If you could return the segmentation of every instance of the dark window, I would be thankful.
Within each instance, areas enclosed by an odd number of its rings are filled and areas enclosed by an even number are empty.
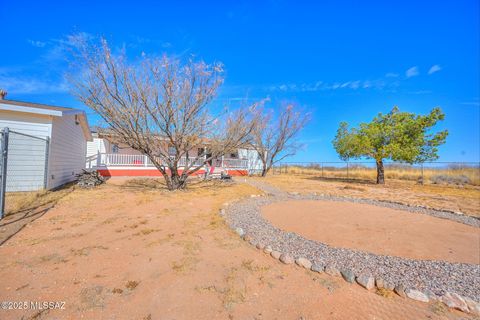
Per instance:
[[[172,156],[176,155],[176,151],[175,147],[172,146],[168,148],[168,152],[170,156]]]
[[[199,157],[204,155],[204,148],[198,148],[198,155]]]
[[[113,144],[112,147],[112,153],[118,153],[119,151],[119,146],[117,144]]]
[[[231,153],[230,156],[230,158],[234,159],[237,158],[237,154],[235,153]]]

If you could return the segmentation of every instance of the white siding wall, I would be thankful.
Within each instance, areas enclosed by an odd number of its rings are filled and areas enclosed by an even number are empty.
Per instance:
[[[51,141],[49,161],[48,188],[54,188],[75,179],[75,175],[81,172],[85,166],[86,148],[86,140],[80,124],[75,124],[75,115],[66,115],[62,117],[55,117],[53,120]]]
[[[250,149],[239,149],[238,152],[240,158],[243,159],[247,159],[248,161],[248,167],[249,173],[257,173],[261,171],[262,169],[262,163],[260,159],[259,158],[258,153],[256,150]]]
[[[2,110],[0,113],[0,129],[8,127],[11,132],[9,136],[9,145],[7,167],[7,191],[29,191],[38,190],[44,188],[45,170],[45,159],[46,143],[44,139],[50,136],[52,118],[48,116],[14,112]],[[33,138],[26,135],[31,135],[42,139]],[[14,133],[16,132],[26,134],[25,135]]]
[[[109,142],[102,138],[93,138],[93,141],[88,141],[87,144],[87,151],[86,156],[89,157],[95,155],[99,153],[111,153],[106,149],[106,144]]]
[[[10,111],[0,110],[0,128],[9,127],[9,129],[15,131],[30,135],[39,137],[43,138],[51,136],[51,131],[52,117],[44,115],[37,115],[25,113],[14,112]]]

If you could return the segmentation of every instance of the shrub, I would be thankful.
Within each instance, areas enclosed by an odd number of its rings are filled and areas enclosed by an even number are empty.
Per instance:
[[[470,178],[465,175],[451,175],[439,174],[431,177],[430,179],[433,184],[448,184],[463,185],[470,184],[471,182]]]

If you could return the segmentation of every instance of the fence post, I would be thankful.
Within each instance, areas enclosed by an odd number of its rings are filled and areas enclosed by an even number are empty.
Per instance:
[[[7,173],[8,146],[9,132],[9,128],[7,127],[2,130],[1,148],[0,149],[1,154],[0,181],[0,219],[3,219],[4,215],[5,203],[6,185]]]
[[[148,156],[146,155],[144,155],[144,166],[147,167],[148,165]]]
[[[422,162],[421,165],[421,184],[424,185],[424,167]]]
[[[45,147],[46,147],[45,154],[45,159],[44,166],[45,164],[44,173],[44,189],[47,189],[48,175],[49,156],[49,151],[50,137],[47,136],[46,138],[46,142]]]

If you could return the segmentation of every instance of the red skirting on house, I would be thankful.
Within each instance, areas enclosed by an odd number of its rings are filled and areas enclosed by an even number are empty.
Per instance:
[[[124,176],[143,177],[147,177],[151,176],[152,177],[161,176],[160,171],[152,169],[98,169],[97,171],[104,177]],[[228,170],[228,174],[232,176],[244,176],[248,175],[248,170]],[[206,172],[203,170],[199,170],[192,175],[202,175]],[[181,174],[183,170],[179,170],[179,174]]]

